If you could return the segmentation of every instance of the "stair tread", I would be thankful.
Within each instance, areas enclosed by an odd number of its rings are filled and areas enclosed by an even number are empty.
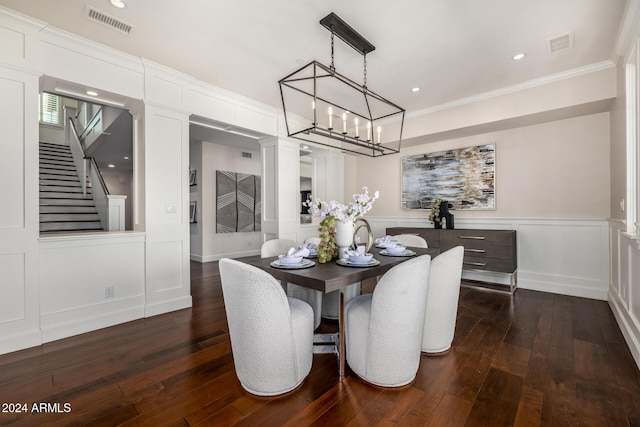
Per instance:
[[[39,184],[40,234],[47,234],[104,231],[98,217],[98,213],[91,195],[91,186],[86,186],[86,198],[83,194],[81,181],[78,176],[70,146],[40,142],[39,163]]]

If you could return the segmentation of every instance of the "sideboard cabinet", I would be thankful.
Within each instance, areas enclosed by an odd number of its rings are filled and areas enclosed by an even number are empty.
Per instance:
[[[483,271],[508,274],[510,278],[510,291],[512,292],[516,289],[517,267],[516,230],[451,229],[418,228],[412,227],[393,227],[385,229],[388,235],[407,234],[419,235],[425,239],[430,247],[437,248],[442,252],[456,246],[464,246],[463,270],[472,271]]]

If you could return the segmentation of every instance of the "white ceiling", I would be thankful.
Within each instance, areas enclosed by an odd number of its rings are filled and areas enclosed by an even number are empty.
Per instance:
[[[385,0],[276,0],[266,1],[244,0],[194,0],[186,1],[126,0],[126,9],[116,9],[106,0],[0,0],[0,4],[68,31],[128,53],[160,63],[222,88],[277,107],[280,103],[277,81],[302,65],[314,59],[326,64],[330,63],[330,34],[318,21],[333,11],[377,47],[367,56],[369,88],[411,112],[565,71],[612,59],[618,31],[626,4],[625,0],[407,0],[392,2]],[[336,38],[336,70],[358,82],[362,80],[362,56]],[[86,4],[135,26],[128,36],[84,18]],[[573,31],[574,47],[553,53],[547,52],[546,39]],[[510,59],[519,51],[527,55],[521,62]],[[421,87],[420,92],[412,93],[410,88]]]

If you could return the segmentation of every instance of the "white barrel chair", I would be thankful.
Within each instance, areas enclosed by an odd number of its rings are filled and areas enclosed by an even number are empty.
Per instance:
[[[431,263],[428,294],[422,343],[422,352],[434,355],[445,353],[450,349],[454,336],[457,315],[464,251],[463,246],[457,246],[446,251],[435,257]]]
[[[287,297],[276,279],[264,271],[250,265],[230,259],[220,259],[219,266],[225,307],[236,374],[243,388],[253,394],[261,396],[273,396],[288,392],[299,386],[310,372],[313,358],[313,313],[311,307],[303,301]]]
[[[420,236],[411,234],[402,234],[398,235],[392,236],[398,243],[404,246],[409,247],[428,248],[428,244],[426,240]]]
[[[321,238],[316,236],[312,236],[314,237],[309,237],[305,239],[304,243],[309,243],[319,246],[321,242]]]
[[[314,330],[321,324],[322,296],[322,292],[307,288],[291,283],[281,282],[283,288],[287,293],[288,296],[300,299],[308,303],[312,307],[314,314]],[[261,258],[272,257],[282,254],[286,254],[291,247],[299,247],[298,243],[292,240],[284,239],[273,239],[264,243],[261,248]]]
[[[355,298],[346,306],[346,361],[355,374],[369,383],[384,387],[400,387],[413,381],[419,368],[429,277],[430,255],[423,255],[404,262],[392,268],[382,276],[372,294],[366,294]]]

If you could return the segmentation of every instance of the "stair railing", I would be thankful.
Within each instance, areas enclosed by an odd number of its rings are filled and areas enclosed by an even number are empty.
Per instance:
[[[109,231],[121,231],[125,229],[125,205],[126,195],[110,195],[108,189],[97,164],[94,157],[86,157],[81,144],[72,118],[69,118],[69,132],[71,136],[70,141],[72,155],[80,181],[84,198],[87,198],[87,181],[91,182],[91,197],[93,198],[100,221],[104,230]]]
[[[87,163],[85,160],[85,154],[80,140],[77,133],[73,119],[69,116],[68,123],[69,145],[70,145],[73,161],[79,178],[83,194],[83,198],[87,198]]]

